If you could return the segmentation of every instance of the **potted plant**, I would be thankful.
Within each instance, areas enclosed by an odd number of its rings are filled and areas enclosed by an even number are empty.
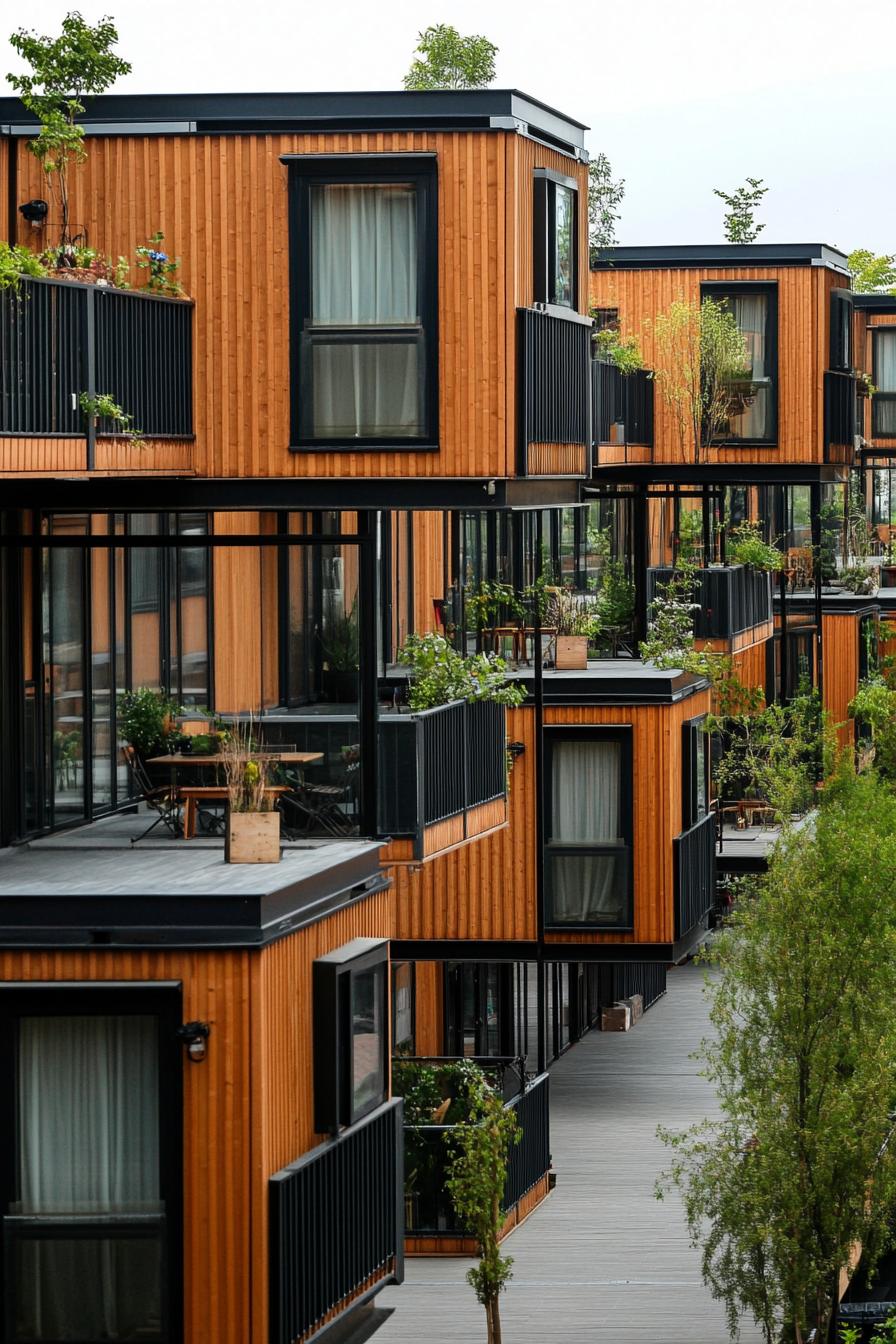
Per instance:
[[[350,610],[346,612],[340,600],[336,600],[329,607],[319,639],[324,659],[322,671],[322,688],[324,699],[332,703],[353,704],[358,698],[359,648],[359,636],[357,616],[357,599],[353,602]]]
[[[872,596],[877,592],[878,580],[875,570],[863,563],[858,562],[840,571],[839,580],[842,587],[854,594]]]
[[[276,809],[276,793],[269,788],[267,759],[254,750],[250,724],[236,726],[223,745],[222,754],[228,800],[228,811],[225,835],[225,861],[229,863],[277,863],[280,858],[280,813]]]
[[[596,621],[588,599],[567,589],[561,589],[554,595],[551,614],[549,619],[556,632],[555,641],[555,667],[559,670],[584,670],[587,666],[587,654],[589,638],[593,638],[596,631]]]
[[[176,723],[177,707],[163,691],[146,687],[119,694],[117,701],[117,723],[119,736],[132,747],[142,759],[168,752],[172,736],[180,736]]]
[[[735,563],[750,567],[755,570],[773,573],[782,570],[786,558],[781,550],[763,540],[759,527],[754,523],[746,521],[731,530],[726,552],[727,559]]]

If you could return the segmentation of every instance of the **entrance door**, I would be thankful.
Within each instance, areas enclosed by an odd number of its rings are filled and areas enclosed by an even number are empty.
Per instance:
[[[513,1054],[513,965],[501,963],[449,963],[446,968],[446,1046],[448,1054],[469,1057],[504,1056]]]
[[[171,1117],[181,1114],[172,1083],[181,1065],[168,1013],[126,1010],[159,1008],[159,994],[115,992],[35,989],[2,992],[6,1134],[15,1136],[5,1155],[3,1215],[3,1344],[88,1344],[137,1340],[161,1344],[172,1341],[172,1254],[180,1215]]]

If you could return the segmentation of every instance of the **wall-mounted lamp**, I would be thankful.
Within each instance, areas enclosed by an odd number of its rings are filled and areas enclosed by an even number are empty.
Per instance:
[[[519,741],[516,741],[508,743],[507,750],[514,759],[525,753],[525,744]]]
[[[183,1024],[176,1029],[176,1034],[185,1046],[191,1063],[199,1063],[205,1059],[207,1051],[207,1042],[210,1032],[209,1024],[202,1021],[194,1021]]]
[[[19,206],[19,211],[27,222],[35,228],[41,227],[46,221],[48,213],[48,202],[42,199],[32,199]]]

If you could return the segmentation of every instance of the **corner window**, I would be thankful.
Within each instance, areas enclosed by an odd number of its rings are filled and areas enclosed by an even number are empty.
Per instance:
[[[535,175],[534,241],[535,271],[535,301],[577,309],[578,190],[576,181],[546,169],[538,169]]]
[[[388,1089],[386,994],[388,961],[386,940],[359,938],[314,961],[312,976],[313,1000],[314,1100],[315,1129],[321,1133],[332,1133],[359,1120],[386,1100]]]
[[[292,443],[304,447],[351,448],[389,444],[406,447],[435,443],[438,406],[436,376],[436,182],[434,157],[368,156],[376,162],[315,156],[291,159]]]
[[[877,390],[872,398],[872,433],[874,437],[896,438],[896,327],[889,329],[878,328],[873,331],[873,365],[872,380]]]
[[[710,283],[701,286],[701,297],[707,297],[724,306],[733,314],[746,346],[746,363],[742,374],[731,387],[732,405],[724,441],[736,443],[774,443],[777,437],[777,290],[775,285],[731,285]]]
[[[545,926],[552,928],[615,929],[632,928],[632,731],[624,729],[556,730],[546,732],[546,769],[549,792],[546,802],[545,902]]]
[[[852,329],[853,305],[851,293],[845,290],[832,290],[830,296],[830,344],[829,367],[832,371],[849,372],[852,366]]]
[[[704,719],[700,717],[687,721],[682,727],[683,741],[683,805],[682,828],[687,830],[694,826],[706,816],[709,810],[707,757],[709,740],[703,729]]]

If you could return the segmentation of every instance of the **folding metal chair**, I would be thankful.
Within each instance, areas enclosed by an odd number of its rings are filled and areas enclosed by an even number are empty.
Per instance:
[[[132,845],[149,835],[159,824],[163,824],[175,837],[183,835],[180,820],[180,799],[177,787],[170,785],[154,785],[143,761],[133,746],[124,746],[122,750],[124,759],[129,767],[142,799],[148,809],[157,813],[156,819],[138,836],[131,839]]]

